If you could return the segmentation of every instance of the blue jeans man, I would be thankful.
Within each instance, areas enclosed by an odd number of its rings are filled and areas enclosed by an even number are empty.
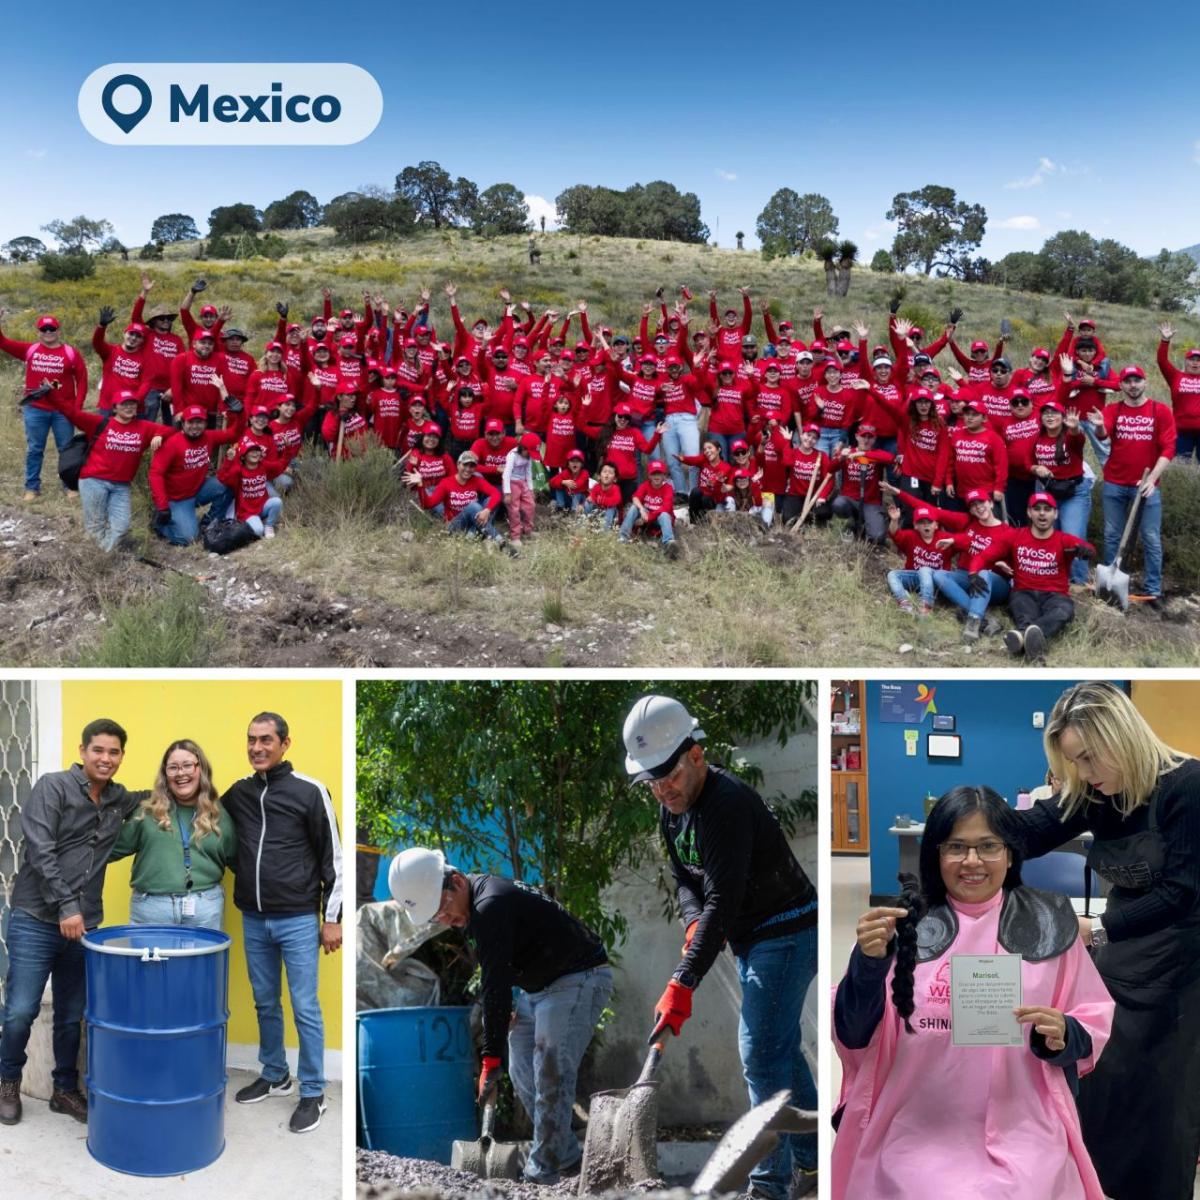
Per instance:
[[[286,969],[289,994],[299,1041],[298,1077],[301,1098],[322,1096],[326,1087],[323,1072],[324,1033],[322,1015],[318,999],[319,925],[317,915],[273,916],[243,911],[243,932],[247,967],[257,1012],[260,1042],[259,1053],[263,1079],[276,1084],[288,1078],[288,1066],[284,1046],[281,970]]]
[[[636,505],[631,504],[620,527],[620,540],[627,543],[632,536],[636,522],[641,518],[641,514]],[[654,521],[661,533],[663,547],[670,545],[674,540],[673,522],[670,513],[662,511]]]
[[[213,476],[209,476],[194,497],[182,500],[169,500],[170,522],[154,526],[155,533],[173,545],[186,546],[198,540],[201,523],[197,509],[210,505],[205,521],[227,510],[233,499],[232,492]]]
[[[57,449],[60,453],[74,435],[75,430],[68,418],[61,412],[28,405],[21,406],[27,445],[25,465],[25,492],[40,494],[41,486],[41,475],[46,444],[49,436],[52,432]]]
[[[1074,493],[1070,497],[1060,500],[1058,506],[1058,528],[1065,533],[1086,539],[1092,501],[1091,495],[1095,481],[1094,476],[1086,473],[1080,477]],[[1088,582],[1089,574],[1087,562],[1073,558],[1069,576],[1071,584],[1083,584]]]
[[[79,479],[79,489],[85,530],[98,544],[103,551],[112,552],[130,528],[131,522],[131,486],[127,483],[119,483],[90,477]]]
[[[533,1141],[523,1174],[528,1180],[550,1182],[579,1163],[583,1151],[570,1125],[579,1065],[593,1037],[602,1012],[611,995],[613,983],[612,968],[603,966],[561,976],[537,993],[516,992],[513,1021],[508,1038],[510,1077],[517,1095],[533,1122]]]
[[[1137,528],[1142,541],[1144,568],[1144,590],[1150,597],[1161,597],[1162,581],[1162,544],[1161,540],[1162,500],[1161,489],[1156,488],[1143,500]],[[1102,498],[1104,517],[1104,563],[1111,564],[1114,560],[1128,514],[1138,490],[1138,485],[1123,485],[1107,482],[1103,483]]]
[[[688,495],[695,485],[697,468],[687,466],[676,459],[676,455],[694,456],[700,454],[700,435],[697,417],[693,414],[679,412],[668,414],[665,419],[666,429],[662,437],[662,450],[667,462],[672,484],[677,495]]]
[[[26,1049],[33,1021],[37,1017],[47,979],[52,981],[53,1011],[53,1082],[55,1091],[76,1092],[78,1085],[77,1061],[81,1042],[81,1025],[85,1000],[84,945],[63,936],[58,925],[39,920],[18,907],[10,911],[6,940],[10,952],[0,1049],[0,1080],[19,1080],[27,1060]]]
[[[805,1110],[817,1109],[816,1087],[802,1051],[801,1018],[805,997],[817,969],[817,930],[814,926],[755,943],[736,961],[742,989],[742,1005],[739,1023],[739,1050],[751,1105],[759,1105],[784,1088],[791,1091],[791,1104]],[[794,1166],[809,1171],[816,1168],[817,1136],[813,1133],[783,1135],[776,1150],[754,1168],[749,1178],[754,1191],[773,1200],[787,1200]]]
[[[487,511],[485,506],[477,501],[472,501],[462,511],[447,524],[447,529],[452,532],[475,534],[492,539],[500,539],[501,535],[494,525],[494,515],[489,512],[487,522],[481,526],[476,520],[480,513]]]

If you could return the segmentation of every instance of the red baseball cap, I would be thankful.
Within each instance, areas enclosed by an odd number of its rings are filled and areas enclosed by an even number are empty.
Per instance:
[[[527,348],[530,344],[527,338],[523,336],[518,336],[513,341],[514,348],[526,347]]]
[[[1028,403],[1033,403],[1033,399],[1027,391],[1023,389],[1016,389],[1010,397],[1010,405],[1019,400]]]
[[[345,334],[338,339],[338,345],[341,347],[353,347],[357,345],[357,337],[353,334]]]
[[[753,479],[754,472],[747,468],[738,468],[733,473],[733,479]]]
[[[302,331],[302,326],[296,323],[289,323],[286,328],[286,333],[289,334],[293,332],[298,332]]]
[[[840,352],[852,352],[855,347],[850,341],[843,339],[837,342],[836,349]]]
[[[927,400],[932,401],[934,398],[932,393],[926,388],[920,387],[915,389],[910,393],[909,400],[910,403],[917,400]]]
[[[993,497],[984,489],[975,488],[968,491],[964,496],[964,500],[968,506],[973,503],[981,501],[990,501]]]
[[[986,416],[987,414],[987,408],[983,401],[978,399],[971,399],[966,402],[964,406],[964,410],[974,411]]]
[[[1043,347],[1035,347],[1031,352],[1031,357],[1038,357],[1046,359],[1048,362],[1051,358],[1051,353]]]
[[[667,367],[669,368],[673,366],[683,366],[684,364],[682,358],[675,354],[670,354],[666,356],[665,362]],[[598,359],[597,361],[602,363],[603,359]]]
[[[1096,328],[1095,321],[1089,317],[1082,317],[1078,323],[1078,328],[1082,330],[1084,327],[1094,329]]]
[[[194,340],[197,341],[206,340],[215,342],[215,335],[209,330],[201,329],[196,332]]]
[[[283,345],[277,341],[269,341],[264,347],[264,353],[267,351],[278,351],[282,353],[284,349]]]
[[[339,312],[339,318],[354,317],[354,310],[346,308]]]
[[[135,392],[128,390],[121,390],[118,395],[115,404],[118,405],[125,403],[139,404],[139,400]]]
[[[1185,359],[1200,358],[1200,347],[1190,347],[1185,353]]]
[[[419,427],[418,432],[423,436],[435,436],[440,437],[442,432],[441,427],[434,421],[428,421]]]
[[[262,404],[253,406],[250,410],[250,416],[264,415],[269,416],[272,410],[267,406]]]
[[[38,331],[48,330],[52,329],[57,330],[60,326],[58,319],[54,316],[50,314],[43,314],[37,319],[36,326]]]
[[[628,404],[623,403],[616,406],[613,413],[618,416],[622,416],[631,417],[633,413],[632,407]]]
[[[727,361],[723,361],[718,364],[717,371],[718,375],[725,373],[736,374],[737,369],[735,365]]]
[[[803,425],[802,428],[802,432],[811,432],[819,434],[821,428],[819,424],[810,422]]]
[[[970,349],[972,353],[980,350],[984,351],[988,351],[988,343],[983,340],[976,340],[971,343]]]
[[[925,331],[920,325],[913,325],[910,330],[910,335],[913,339],[918,341],[924,337]]]
[[[311,320],[311,325],[315,326],[319,324],[327,324],[327,319],[322,315],[316,315]]]
[[[914,509],[913,516],[914,523],[922,521],[936,521],[936,514],[934,510],[927,506],[920,506]]]
[[[1052,410],[1063,414],[1065,410],[1061,404],[1056,400],[1052,398],[1044,402],[1041,406],[1041,411]]]
[[[185,422],[192,420],[207,420],[208,410],[202,406],[198,405],[191,405],[184,408],[181,414],[181,420]]]
[[[1035,492],[1030,496],[1029,503],[1029,508],[1039,504],[1045,504],[1053,508],[1057,509],[1057,503],[1053,496],[1045,492]]]
[[[730,452],[733,453],[740,451],[749,449],[748,443],[743,438],[736,438],[730,445]]]
[[[822,363],[822,371],[834,370],[841,373],[842,367],[840,363],[832,360],[827,360]]]
[[[201,307],[200,312],[201,317],[208,315],[216,316],[219,315],[218,310],[215,306],[209,304]]]
[[[249,438],[243,438],[239,443],[237,447],[236,456],[241,459],[251,451],[265,452],[263,446],[256,440]]]
[[[876,426],[872,423],[867,421],[861,421],[858,425],[857,432],[861,434],[865,433],[866,434],[875,435],[877,432]]]
[[[787,320],[781,320],[778,325],[778,330],[783,331],[790,331],[793,327],[793,323]]]
[[[486,421],[484,428],[485,433],[499,432],[503,433],[504,429],[504,422],[498,419],[493,418]]]
[[[124,333],[136,333],[144,337],[147,331],[147,327],[143,324],[136,322],[132,322],[125,329]]]
[[[777,358],[769,358],[763,361],[763,367],[764,371],[774,371],[778,372],[782,370],[781,364]]]
[[[586,456],[583,451],[576,449],[569,452],[567,456],[567,461],[585,461]]]
[[[647,469],[647,474],[668,474],[668,469],[663,460],[655,459],[649,462]]]
[[[1131,365],[1124,368],[1120,373],[1120,381],[1122,382],[1128,378],[1138,378],[1145,379],[1145,374],[1142,368],[1136,365]]]
[[[540,439],[538,434],[531,432],[527,432],[520,437],[519,446],[528,450],[531,458],[541,461],[540,444]]]

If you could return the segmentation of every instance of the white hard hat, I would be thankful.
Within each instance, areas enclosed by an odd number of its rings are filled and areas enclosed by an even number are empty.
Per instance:
[[[705,737],[704,731],[698,728],[698,720],[692,717],[682,703],[670,697],[651,694],[638,700],[626,718],[623,734],[627,755],[625,762],[627,772],[634,777],[633,782],[642,782],[666,774],[674,765],[678,750],[688,739],[699,740]]]
[[[393,897],[416,925],[422,925],[431,921],[441,905],[445,857],[441,851],[415,847],[404,850],[393,858],[388,871],[388,886]]]

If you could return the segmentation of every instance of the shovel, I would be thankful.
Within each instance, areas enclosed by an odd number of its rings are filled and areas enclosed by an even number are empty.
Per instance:
[[[818,1113],[801,1110],[788,1104],[789,1091],[785,1089],[743,1115],[727,1132],[697,1177],[691,1188],[693,1195],[726,1193],[740,1190],[754,1167],[776,1148],[781,1133],[809,1133],[817,1130]]]
[[[637,1080],[631,1087],[597,1092],[591,1096],[578,1190],[578,1195],[599,1194],[617,1187],[629,1187],[638,1182],[658,1177],[657,1142],[657,1082],[655,1078],[670,1029],[665,1029],[661,1038],[652,1045]]]
[[[477,1141],[455,1140],[452,1145],[451,1164],[452,1168],[475,1174],[486,1179],[519,1179],[521,1172],[518,1147],[514,1144],[498,1143],[493,1140],[493,1132],[498,1085],[493,1085],[489,1090],[484,1106],[481,1124],[481,1135]]]
[[[1139,486],[1128,515],[1117,551],[1112,563],[1108,565],[1096,565],[1095,594],[1098,599],[1117,603],[1123,612],[1128,610],[1130,599],[1129,593],[1130,579],[1128,574],[1120,569],[1122,558],[1141,505],[1143,497]],[[1145,470],[1142,476],[1142,483],[1146,481],[1149,471]]]

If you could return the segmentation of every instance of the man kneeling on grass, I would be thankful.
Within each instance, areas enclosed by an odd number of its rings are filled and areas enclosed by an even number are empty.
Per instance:
[[[415,471],[405,477],[407,483],[416,488],[424,509],[434,509],[441,505],[447,531],[483,537],[494,541],[515,558],[518,550],[505,540],[494,525],[494,515],[501,498],[500,492],[477,473],[478,457],[469,449],[458,456],[456,474],[440,479],[431,490],[421,486],[421,475]]]
[[[1069,595],[1069,572],[1073,558],[1088,562],[1095,554],[1094,546],[1082,539],[1055,529],[1057,506],[1053,496],[1038,491],[1031,496],[1028,509],[1029,526],[1013,530],[971,559],[968,590],[975,595],[983,595],[988,586],[981,572],[1004,560],[1011,567],[1013,580],[1008,609],[1016,627],[1003,635],[1010,654],[1023,654],[1028,662],[1036,664],[1045,660],[1048,639],[1064,627],[1074,617],[1074,604]]]
[[[668,474],[666,465],[662,460],[654,459],[647,466],[648,479],[636,488],[620,529],[620,541],[627,544],[636,528],[657,525],[661,535],[663,549],[670,558],[678,557],[678,547],[674,539],[674,489],[667,479]]]

